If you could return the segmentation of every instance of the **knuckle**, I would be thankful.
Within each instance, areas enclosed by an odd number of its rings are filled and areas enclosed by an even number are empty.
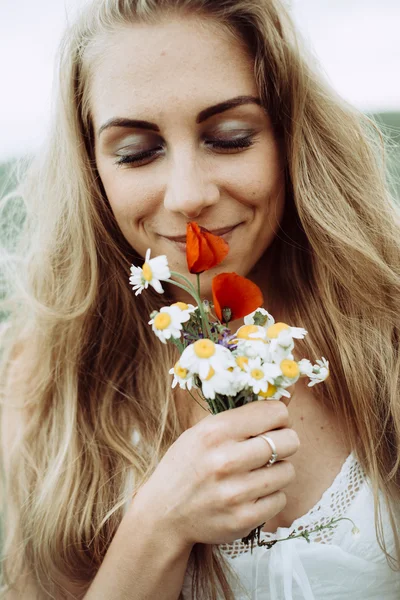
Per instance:
[[[215,451],[211,460],[212,468],[212,472],[218,477],[223,477],[227,475],[232,471],[233,463],[232,459],[224,453],[222,452]]]
[[[205,423],[200,423],[199,431],[202,442],[204,446],[208,448],[213,447],[217,444],[220,438],[220,429],[216,423],[211,420]]]
[[[223,499],[223,503],[225,507],[233,507],[237,506],[241,503],[242,499],[242,492],[236,489],[232,485],[222,490],[221,495]]]

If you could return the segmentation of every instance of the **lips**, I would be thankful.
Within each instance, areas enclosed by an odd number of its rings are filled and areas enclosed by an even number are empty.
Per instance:
[[[239,225],[232,225],[234,226],[230,226],[223,228],[213,230],[207,229],[207,231],[208,231],[214,235],[221,236],[228,233],[237,227]],[[176,242],[185,243],[186,241],[186,235],[182,235],[184,236],[161,236],[172,241]]]

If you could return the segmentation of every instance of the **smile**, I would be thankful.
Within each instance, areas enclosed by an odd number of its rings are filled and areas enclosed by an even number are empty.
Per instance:
[[[160,236],[163,237],[170,242],[180,251],[186,253],[186,235],[184,236]],[[213,230],[207,230],[214,235],[218,235],[228,242],[234,230],[238,228],[240,224],[232,226]]]
[[[231,232],[237,227],[240,225],[238,224],[236,225],[230,226],[223,228],[213,230],[205,228],[208,231],[214,235],[216,235],[222,237]],[[182,235],[184,236],[160,236],[169,240],[170,241],[180,243],[186,243],[186,235]]]

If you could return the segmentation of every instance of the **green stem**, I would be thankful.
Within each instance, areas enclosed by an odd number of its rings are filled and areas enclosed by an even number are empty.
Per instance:
[[[211,400],[213,399],[207,399],[208,402],[211,406],[213,416],[214,415],[218,414],[218,412],[219,412],[217,407],[215,401]]]
[[[209,322],[207,317],[205,313],[202,301],[200,297],[197,293],[194,287],[188,279],[184,276],[176,272],[171,271],[171,275],[175,277],[180,277],[187,283],[189,287],[187,287],[175,281],[170,279],[166,280],[167,282],[175,285],[188,292],[195,300],[199,308],[202,323],[203,335],[208,337],[214,341],[212,336]]]
[[[171,338],[170,341],[177,347],[179,352],[182,354],[184,349],[184,345],[179,339],[175,338]]]
[[[197,293],[195,287],[187,277],[177,272],[171,271],[171,275],[183,279],[186,283],[189,289],[187,291],[195,298],[197,297]],[[172,283],[174,283],[173,280]]]
[[[182,284],[179,283],[171,279],[167,279],[166,282],[173,284],[189,293],[189,294],[193,296],[192,291],[188,288]]]
[[[207,412],[211,412],[212,411],[208,410],[201,405],[200,403],[191,392],[191,391],[187,389],[187,391],[195,402],[202,408]]]
[[[191,286],[191,289],[171,279],[167,279],[166,282],[174,285],[182,289],[191,295],[196,301],[199,307],[200,312],[202,317],[202,323],[203,335],[206,336],[207,332],[211,338],[211,333],[208,327],[207,328],[206,320],[204,312],[202,305],[201,300],[198,299],[193,286]],[[170,273],[175,276],[177,273]]]
[[[197,282],[197,292],[199,297],[201,297],[200,284],[200,275],[198,274],[196,274]]]
[[[322,525],[318,526],[313,529],[303,531],[296,535],[291,534],[287,537],[263,542],[259,542],[259,547],[264,545],[269,546],[272,542],[275,543],[294,539],[304,537],[307,541],[307,536],[311,534],[320,532],[324,529],[330,529],[334,526],[339,522],[343,520],[347,520],[351,522],[354,528],[355,526],[354,521],[349,518],[344,517],[335,519],[333,517],[326,525]]]
[[[349,518],[345,517],[340,517],[342,518],[332,519],[330,523],[332,525],[338,523],[339,521],[346,520],[350,521],[352,523],[353,527],[357,527],[356,526],[353,520]]]
[[[232,397],[228,396],[229,408],[232,409],[236,407],[235,403],[234,402]]]

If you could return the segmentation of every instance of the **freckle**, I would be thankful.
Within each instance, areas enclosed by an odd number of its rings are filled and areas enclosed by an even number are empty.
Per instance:
[[[322,426],[319,428],[322,430],[325,428]]]

